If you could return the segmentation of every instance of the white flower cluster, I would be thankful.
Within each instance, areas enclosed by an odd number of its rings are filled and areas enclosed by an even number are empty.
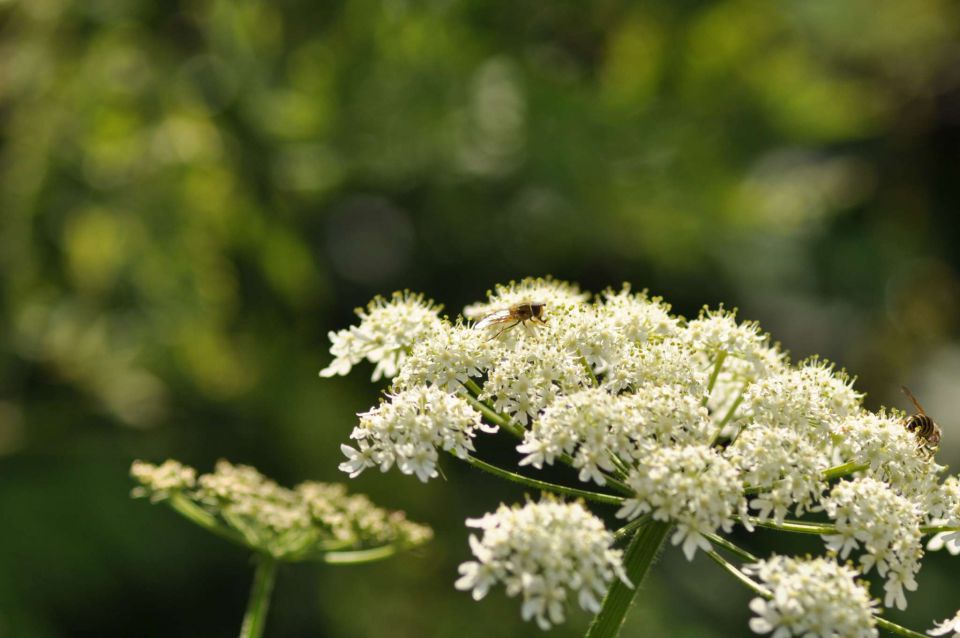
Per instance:
[[[377,507],[364,495],[349,495],[343,485],[305,482],[292,489],[285,488],[268,479],[252,467],[219,461],[214,472],[196,477],[196,471],[170,459],[159,466],[140,461],[134,462],[130,474],[142,484],[134,490],[134,496],[148,496],[154,501],[171,498],[173,508],[198,507],[225,528],[236,531],[246,546],[289,561],[313,558],[315,553],[336,549],[353,549],[390,544],[406,547],[422,544],[432,537],[430,528],[407,521],[402,512],[391,512]]]
[[[614,395],[602,389],[592,388],[559,397],[548,406],[527,432],[517,450],[526,455],[519,462],[520,466],[530,464],[539,469],[545,464],[552,465],[561,454],[572,455],[574,467],[580,470],[579,480],[606,484],[603,472],[613,473],[617,470],[616,459],[629,464],[636,463],[658,449],[660,442],[671,440],[677,442],[690,440],[698,434],[702,437],[707,423],[707,411],[687,390],[678,386],[646,386],[635,394]]]
[[[746,428],[726,450],[726,455],[738,468],[743,481],[750,486],[757,486],[755,495],[749,502],[750,507],[758,510],[758,518],[763,521],[772,520],[781,525],[791,510],[800,515],[814,504],[820,495],[823,483],[819,471],[826,463],[821,451],[814,445],[810,438],[793,429],[780,426]]]
[[[869,413],[848,374],[815,357],[793,365],[755,322],[740,322],[732,311],[705,309],[692,321],[673,315],[665,302],[625,287],[593,297],[570,284],[548,279],[528,279],[496,288],[485,302],[469,306],[454,321],[438,318],[431,302],[401,294],[361,315],[361,324],[332,335],[334,361],[326,371],[344,372],[363,356],[379,363],[377,372],[393,379],[388,402],[364,414],[352,435],[356,446],[341,446],[348,459],[340,468],[354,476],[373,466],[385,471],[394,465],[424,481],[437,475],[436,460],[444,449],[462,457],[472,450],[476,434],[503,429],[519,437],[517,465],[542,469],[545,465],[568,464],[578,471],[580,481],[625,494],[618,516],[631,520],[647,515],[677,526],[671,538],[691,560],[698,549],[710,549],[709,537],[738,524],[786,525],[812,511],[827,511],[837,532],[827,534],[827,547],[845,557],[856,548],[863,573],[875,567],[885,579],[885,604],[903,607],[920,565],[922,529],[929,526],[960,527],[960,486],[956,479],[940,480],[945,468],[917,449],[917,435],[904,428],[905,414],[896,410]],[[960,553],[960,533],[948,530],[933,536],[927,547]],[[420,313],[418,323],[396,319]],[[361,349],[358,343],[387,345]],[[542,310],[535,318],[531,304]]]
[[[366,308],[355,310],[361,320],[360,324],[328,335],[332,343],[331,352],[335,358],[320,374],[325,377],[348,374],[352,367],[364,359],[376,364],[371,380],[376,381],[383,377],[392,378],[400,368],[413,344],[439,329],[441,322],[438,314],[441,309],[424,300],[422,295],[397,292],[389,302],[377,296]]]
[[[656,520],[676,522],[676,529],[670,541],[675,545],[681,545],[685,556],[691,561],[698,547],[708,551],[711,547],[704,535],[712,533],[719,528],[730,531],[736,514],[743,513],[742,486],[736,467],[712,448],[700,444],[682,447],[669,447],[654,450],[631,471],[626,483],[635,491],[635,496],[628,499],[617,513],[618,517],[631,519],[651,511]]]
[[[876,565],[879,574],[885,577],[885,607],[896,605],[899,609],[905,609],[907,604],[904,589],[912,591],[917,589],[915,577],[921,566],[922,551],[919,508],[915,503],[897,494],[884,483],[871,478],[862,478],[857,480],[839,482],[823,502],[824,509],[836,523],[837,534],[824,536],[827,548],[845,559],[853,549],[863,546],[868,553],[860,556],[859,563],[865,575]]]
[[[801,560],[782,556],[775,556],[747,568],[750,573],[756,574],[772,593],[771,599],[757,597],[750,602],[750,609],[758,615],[748,622],[751,630],[759,634],[773,633],[773,638],[786,638],[793,636],[807,638],[872,638],[877,636],[874,617],[876,602],[872,600],[866,588],[856,580],[857,572],[851,568],[826,559]]]
[[[947,478],[936,490],[932,492],[929,501],[929,514],[932,525],[942,525],[954,528],[957,531],[942,532],[933,536],[926,547],[930,550],[935,551],[945,547],[953,555],[960,555],[960,477],[954,475]]]
[[[142,461],[133,461],[130,472],[132,477],[142,484],[132,491],[133,497],[149,497],[152,502],[159,502],[180,491],[192,488],[196,485],[196,470],[171,459],[169,459],[162,464],[158,466]]]
[[[621,567],[621,551],[612,549],[613,535],[605,529],[603,523],[579,503],[563,503],[547,498],[538,503],[528,503],[521,507],[501,505],[495,512],[478,519],[468,519],[467,525],[484,531],[481,538],[471,535],[470,546],[476,560],[463,563],[459,568],[461,576],[455,586],[462,590],[471,590],[474,599],[481,600],[493,585],[502,582],[509,596],[521,596],[523,600],[521,613],[524,620],[535,619],[538,625],[545,630],[564,621],[568,595],[575,592],[580,607],[595,613],[610,583],[617,578],[630,584]]]
[[[484,425],[480,413],[461,397],[447,393],[434,386],[412,388],[390,396],[388,401],[365,413],[360,414],[360,422],[351,435],[358,443],[358,449],[345,445],[340,448],[349,459],[339,465],[340,469],[355,477],[367,468],[379,466],[383,472],[396,464],[403,474],[414,474],[423,482],[438,475],[436,464],[439,450],[448,451],[462,458],[474,449],[472,439],[478,430],[495,433],[497,427]]]
[[[870,465],[867,474],[895,487],[901,493],[921,502],[937,492],[938,476],[945,468],[917,453],[917,437],[903,426],[903,415],[862,411],[843,420],[835,430],[840,439],[838,452],[842,458],[853,458]]]

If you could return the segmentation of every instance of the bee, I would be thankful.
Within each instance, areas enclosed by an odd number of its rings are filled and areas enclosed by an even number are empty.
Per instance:
[[[482,318],[474,327],[474,329],[482,329],[492,325],[510,323],[510,324],[500,329],[490,340],[499,337],[503,332],[528,321],[534,321],[545,324],[547,320],[543,318],[545,303],[525,301],[491,313]]]
[[[931,457],[938,448],[941,438],[942,432],[939,426],[924,410],[914,395],[905,386],[901,386],[902,391],[909,398],[919,413],[907,416],[904,424],[907,430],[916,434],[918,441],[918,449],[921,449],[926,456]]]

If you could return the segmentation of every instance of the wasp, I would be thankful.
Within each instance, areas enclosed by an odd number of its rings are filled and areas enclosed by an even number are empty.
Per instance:
[[[918,448],[922,450],[926,456],[931,457],[938,448],[942,434],[941,428],[925,411],[916,398],[907,387],[901,386],[902,391],[911,401],[919,413],[907,416],[904,424],[907,430],[915,434],[918,440]]]
[[[490,340],[497,338],[504,332],[522,323],[533,321],[546,324],[543,314],[545,304],[541,302],[534,302],[524,301],[491,313],[482,318],[474,327],[479,330],[492,325],[510,323],[499,330]]]

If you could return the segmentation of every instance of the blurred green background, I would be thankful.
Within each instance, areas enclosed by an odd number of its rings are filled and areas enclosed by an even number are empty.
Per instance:
[[[349,377],[321,381],[316,372],[329,362],[327,332],[350,324],[353,309],[376,294],[406,288],[425,292],[455,313],[498,281],[550,273],[596,290],[625,281],[663,295],[688,317],[704,303],[737,305],[745,318],[758,319],[797,359],[818,352],[857,373],[869,407],[906,404],[895,388],[909,384],[946,431],[940,461],[960,467],[960,219],[960,6],[951,0],[655,1],[648,2],[288,1],[0,0],[0,532],[0,636],[236,636],[252,572],[247,557],[166,510],[128,499],[130,461],[174,457],[208,472],[219,457],[254,465],[284,483],[346,480],[336,467],[356,414],[377,401],[367,365]],[[295,565],[280,573],[269,636],[519,636],[539,633],[519,620],[519,603],[498,592],[479,604],[452,588],[457,564],[469,556],[463,521],[523,494],[461,465],[445,462],[446,482],[366,473],[349,486],[436,528],[436,542],[414,554],[357,569]],[[735,636],[748,634],[748,594],[700,555],[691,565],[669,550],[639,596],[624,636]],[[958,558],[930,555],[907,613],[892,616],[921,630],[956,611]],[[814,552],[817,539],[780,540],[760,532],[749,546]],[[589,618],[577,611],[556,636],[580,636]]]

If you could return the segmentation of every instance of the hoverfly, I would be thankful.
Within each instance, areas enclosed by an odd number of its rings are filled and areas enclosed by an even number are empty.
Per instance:
[[[905,386],[901,386],[902,391],[909,398],[919,413],[907,416],[904,424],[907,430],[915,434],[918,440],[918,449],[922,449],[926,456],[931,457],[939,446],[942,432],[939,426],[924,410],[914,395]]]
[[[528,321],[536,321],[540,323],[547,323],[543,317],[544,303],[527,301],[518,303],[503,309],[495,311],[483,317],[473,328],[479,330],[495,324],[511,323],[500,329],[490,340],[499,337],[503,332]]]

